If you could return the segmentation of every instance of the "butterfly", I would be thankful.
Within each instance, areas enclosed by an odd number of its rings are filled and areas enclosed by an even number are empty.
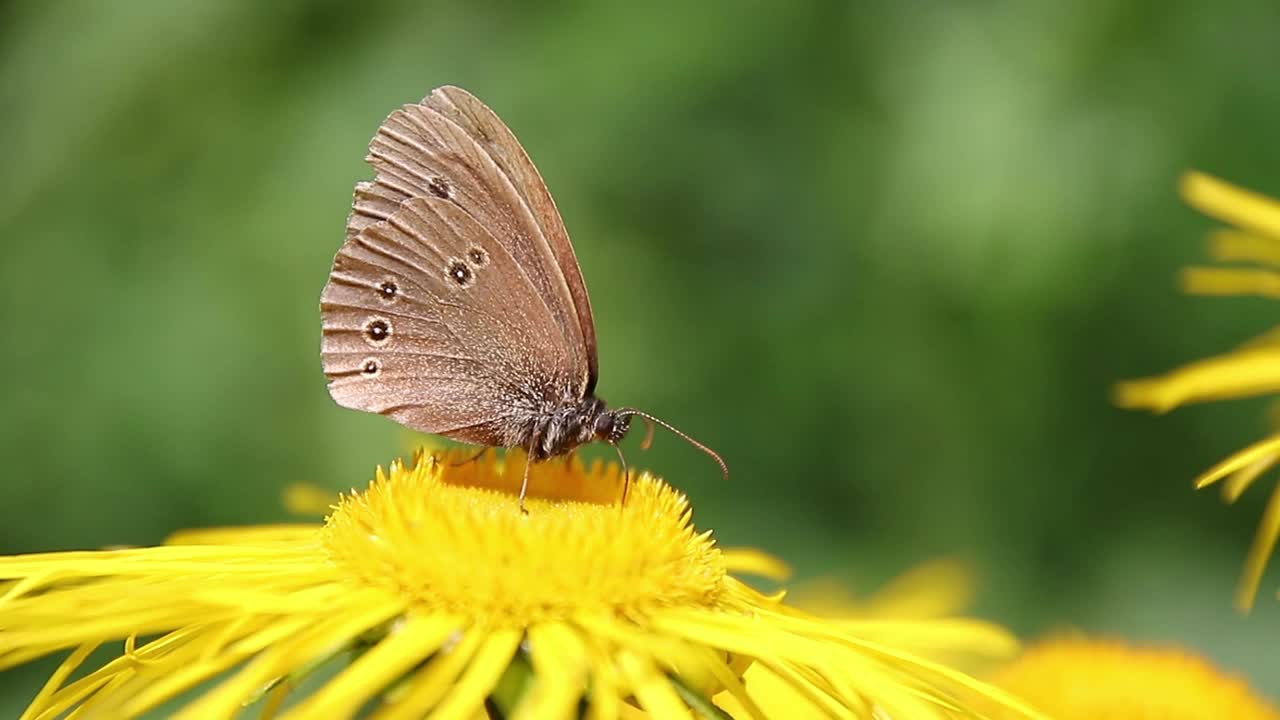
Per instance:
[[[531,463],[565,455],[590,442],[602,441],[616,448],[624,470],[623,503],[630,478],[618,443],[627,435],[633,416],[665,427],[714,458],[727,478],[729,469],[714,451],[662,420],[634,408],[610,409],[595,393],[599,373],[596,331],[587,289],[564,223],[541,176],[511,130],[483,103],[460,87],[435,88],[423,101],[396,109],[380,126],[365,157],[377,174],[372,181],[357,183],[345,237],[321,296],[322,362],[331,396],[340,406],[385,415],[410,428],[485,447],[522,448],[528,457],[518,500],[523,511]]]

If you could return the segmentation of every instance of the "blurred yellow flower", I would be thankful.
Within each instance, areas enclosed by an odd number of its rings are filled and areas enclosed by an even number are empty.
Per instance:
[[[776,571],[780,563],[756,551],[725,551],[694,525],[684,496],[649,474],[636,479],[625,507],[617,504],[622,482],[615,465],[550,462],[533,466],[527,516],[516,508],[522,464],[437,452],[379,473],[366,491],[342,498],[324,524],[185,531],[161,547],[0,557],[0,669],[68,649],[70,653],[33,700],[23,718],[129,718],[170,703],[176,718],[282,717],[299,718],[576,718],[582,706],[591,719],[724,717],[708,697],[732,698],[735,717],[766,717],[742,678],[742,669],[790,688],[823,715],[842,717],[944,718],[973,716],[959,698],[982,698],[1020,715],[1021,704],[1001,691],[911,651],[919,647],[1009,646],[1012,640],[1000,629],[971,621],[867,620],[851,626],[818,620],[754,590],[730,573]],[[80,669],[99,647],[123,639],[124,652],[94,669]],[[306,508],[316,499],[302,495],[295,504]]]
[[[824,617],[890,618],[895,619],[926,619],[952,616],[966,611],[972,604],[976,591],[976,583],[972,569],[968,564],[953,558],[938,558],[908,569],[865,596],[858,594],[845,582],[832,577],[819,577],[793,586],[788,593],[790,604],[812,614]]]
[[[1201,657],[1176,648],[1140,648],[1119,642],[1086,638],[1065,637],[1047,640],[1028,649],[1021,658],[998,672],[993,681],[1057,720],[1280,720],[1280,710],[1256,694],[1245,681],[1226,674]],[[996,720],[1006,717],[999,709],[992,714]]]
[[[1186,202],[1202,212],[1236,227],[1217,231],[1210,238],[1211,253],[1217,262],[1251,263],[1262,267],[1194,267],[1184,270],[1182,284],[1187,292],[1210,295],[1234,295],[1253,294],[1280,299],[1280,240],[1280,202],[1193,171],[1182,178],[1181,191]],[[1128,408],[1140,408],[1162,413],[1189,403],[1280,393],[1280,326],[1228,353],[1198,361],[1157,377],[1119,383],[1115,396],[1118,405]],[[1280,460],[1280,432],[1276,432],[1235,453],[1198,477],[1194,483],[1199,489],[1224,479],[1223,496],[1231,503],[1251,484]],[[1252,607],[1265,566],[1280,535],[1280,488],[1272,494],[1247,559],[1241,586],[1237,593],[1237,606],[1245,610]]]

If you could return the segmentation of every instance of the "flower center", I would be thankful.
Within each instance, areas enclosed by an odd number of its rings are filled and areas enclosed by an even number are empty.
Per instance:
[[[519,508],[516,496],[525,466],[518,460],[506,464],[491,453],[470,462],[466,453],[422,454],[410,468],[396,462],[372,482],[367,491],[344,498],[326,522],[325,545],[332,560],[360,582],[401,594],[410,607],[425,611],[454,613],[498,623],[528,624],[540,620],[600,612],[634,616],[658,607],[681,606],[716,607],[726,574],[723,559],[709,533],[698,534],[691,523],[687,499],[664,482],[647,474],[633,477],[626,505],[617,504],[622,482],[617,466],[553,460],[532,466],[526,515]]]

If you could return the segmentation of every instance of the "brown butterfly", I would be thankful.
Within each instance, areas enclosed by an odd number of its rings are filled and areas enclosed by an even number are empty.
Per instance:
[[[543,180],[519,142],[496,114],[464,89],[446,86],[436,89],[420,103],[404,106],[387,117],[371,142],[367,160],[377,172],[374,181],[357,183],[345,238],[321,297],[323,366],[331,396],[344,407],[387,415],[409,428],[483,446],[524,449],[532,462],[562,455],[596,439],[618,448],[634,416],[662,425],[714,458],[728,477],[727,466],[715,452],[660,419],[633,408],[610,409],[594,393],[598,377],[596,332],[587,290],[563,221]],[[522,510],[529,480],[527,462],[519,498]]]

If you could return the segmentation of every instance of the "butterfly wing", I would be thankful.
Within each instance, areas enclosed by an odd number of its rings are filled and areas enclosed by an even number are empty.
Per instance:
[[[434,196],[404,199],[385,219],[364,226],[341,247],[320,301],[323,324],[322,359],[332,398],[345,407],[385,414],[411,428],[478,444],[509,446],[524,444],[528,419],[559,396],[577,391],[579,362],[565,347],[556,319],[543,301],[535,275],[516,258],[507,243],[455,202]]]
[[[459,206],[501,241],[533,283],[539,299],[551,315],[580,375],[579,399],[594,389],[598,366],[594,325],[585,283],[559,213],[538,172],[512,133],[490,109],[460,88],[438,88],[421,103],[405,106],[388,116],[371,143],[367,159],[378,172],[374,181],[357,185],[353,210],[348,221],[349,239],[369,225],[386,219],[408,198],[419,196],[442,198]]]
[[[463,128],[482,147],[509,178],[533,214],[556,260],[571,295],[588,358],[590,378],[587,393],[593,392],[598,376],[598,355],[594,322],[588,292],[569,235],[556,205],[544,181],[528,155],[513,133],[490,108],[465,90],[452,86],[444,86],[433,91],[424,102]]]

